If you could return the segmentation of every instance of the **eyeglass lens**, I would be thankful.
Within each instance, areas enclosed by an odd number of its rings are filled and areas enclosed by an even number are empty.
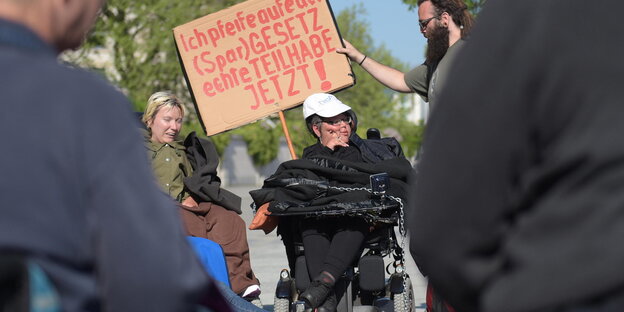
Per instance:
[[[436,18],[439,16],[435,16],[428,18],[424,20],[419,20],[420,27],[421,29],[425,29],[431,20]]]
[[[341,123],[342,122],[347,123],[345,124],[350,124],[351,122],[351,118],[349,117],[345,117],[340,119],[334,120],[324,120],[322,121],[330,125],[337,125]]]

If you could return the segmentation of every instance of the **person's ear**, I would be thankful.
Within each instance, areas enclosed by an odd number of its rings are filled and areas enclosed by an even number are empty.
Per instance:
[[[319,124],[313,124],[312,127],[312,129],[318,139],[319,138],[321,137],[321,130],[319,126]]]
[[[440,22],[441,22],[443,26],[448,28],[449,24],[452,19],[449,13],[447,12],[443,12],[440,16]]]

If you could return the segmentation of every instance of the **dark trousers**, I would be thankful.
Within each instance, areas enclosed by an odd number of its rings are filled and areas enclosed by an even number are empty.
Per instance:
[[[328,217],[319,219],[309,218],[301,220],[302,238],[305,251],[305,255],[308,271],[311,279],[315,278],[323,271],[329,272],[336,280],[358,256],[362,249],[362,245],[367,234],[369,226],[365,221],[359,218],[347,217]]]

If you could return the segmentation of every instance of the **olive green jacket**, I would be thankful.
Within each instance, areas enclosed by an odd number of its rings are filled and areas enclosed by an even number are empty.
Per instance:
[[[186,149],[183,144],[179,141],[161,144],[150,141],[149,132],[145,131],[145,145],[158,183],[163,191],[179,202],[180,202],[190,195],[184,189],[184,178],[192,175],[193,169],[186,155]]]

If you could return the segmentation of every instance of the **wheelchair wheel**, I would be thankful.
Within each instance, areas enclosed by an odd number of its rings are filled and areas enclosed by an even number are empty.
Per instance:
[[[405,281],[405,287],[402,292],[393,294],[394,312],[414,312],[414,300],[413,287],[410,278],[406,276]]]
[[[291,303],[294,299],[296,295],[295,281],[291,278],[290,273],[287,269],[283,269],[280,273],[280,276],[274,297],[274,312],[289,312],[291,309]]]
[[[279,298],[275,297],[274,300],[274,312],[289,312],[290,308],[290,302],[288,298]]]

